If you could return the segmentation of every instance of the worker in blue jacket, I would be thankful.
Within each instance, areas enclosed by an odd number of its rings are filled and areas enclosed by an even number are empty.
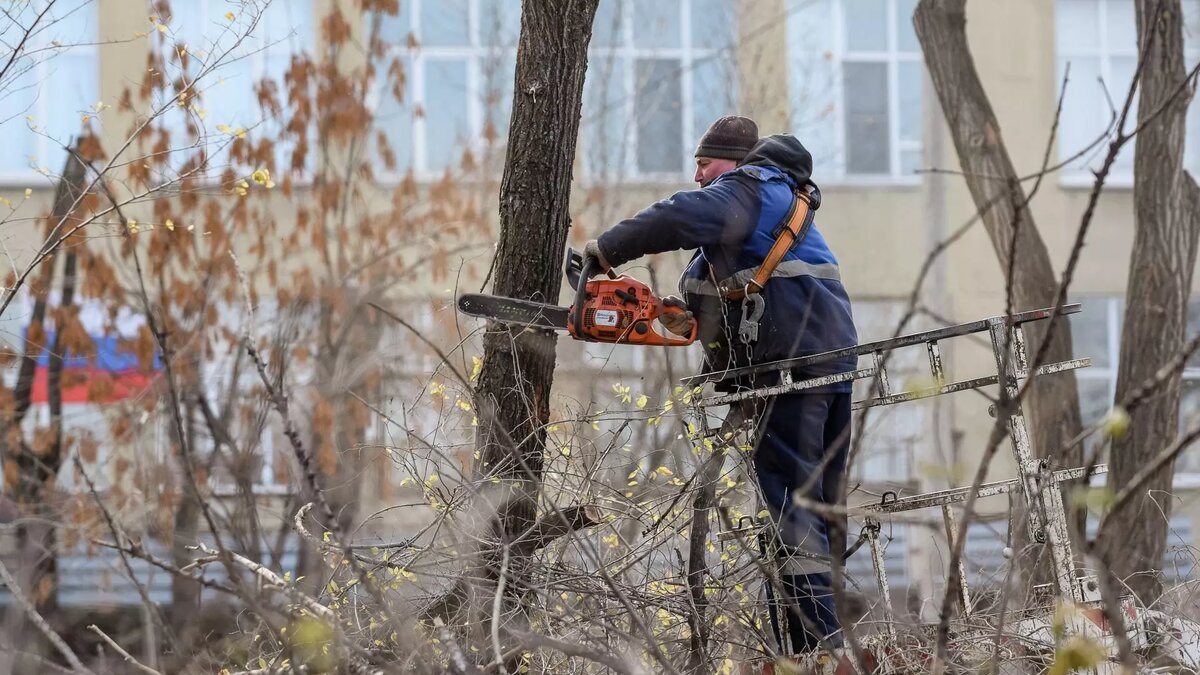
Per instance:
[[[589,242],[585,252],[596,257],[605,269],[651,254],[675,250],[695,250],[679,284],[682,299],[669,298],[689,311],[664,317],[665,328],[683,336],[690,333],[694,321],[704,348],[706,373],[854,346],[858,342],[849,299],[841,281],[837,260],[815,226],[785,256],[761,291],[765,305],[755,337],[740,334],[743,304],[726,298],[730,290],[744,287],[762,263],[789,214],[797,191],[808,191],[816,209],[821,196],[811,178],[812,156],[794,136],[777,134],[759,140],[757,125],[747,117],[729,116],[717,120],[703,136],[695,153],[697,189],[679,192],[653,204]],[[803,486],[810,485],[807,498],[821,504],[839,503],[850,439],[851,383],[843,382],[756,402],[753,413],[761,415],[753,461],[762,495],[784,543],[781,581],[787,596],[773,602],[772,623],[785,654],[815,649],[825,637],[837,646],[843,643],[832,596],[831,564],[840,564],[840,558],[831,552],[831,518],[796,505],[792,495]],[[854,357],[794,372],[796,380],[850,371],[856,366]],[[734,385],[759,386],[772,383],[761,378]],[[787,621],[778,621],[781,605],[790,608]]]

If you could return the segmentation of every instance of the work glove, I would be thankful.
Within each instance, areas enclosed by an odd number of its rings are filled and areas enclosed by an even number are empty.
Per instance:
[[[689,337],[695,324],[693,312],[686,311],[681,313],[665,313],[659,316],[659,320],[667,330],[680,337]],[[681,299],[675,296],[669,296],[662,299],[663,306],[686,308],[686,303]]]
[[[593,257],[598,261],[603,272],[608,272],[611,268],[605,257],[601,251],[597,240],[593,239],[586,242],[583,253],[585,259],[588,257]]]

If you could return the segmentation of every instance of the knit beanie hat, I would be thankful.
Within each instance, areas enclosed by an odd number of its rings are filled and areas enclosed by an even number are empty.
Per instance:
[[[751,118],[731,115],[718,118],[702,136],[695,152],[695,157],[706,157],[741,161],[758,141],[758,126]]]

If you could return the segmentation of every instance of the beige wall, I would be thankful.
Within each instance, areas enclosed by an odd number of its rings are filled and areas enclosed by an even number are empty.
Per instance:
[[[905,301],[929,250],[932,233],[952,231],[974,215],[975,207],[958,177],[943,177],[944,192],[933,193],[937,181],[927,178],[917,185],[855,186],[822,180],[819,165],[815,175],[826,196],[817,221],[841,262],[845,283],[855,298]],[[968,33],[976,61],[1018,172],[1034,173],[1041,164],[1058,94],[1054,37],[1054,3],[1050,0],[979,0],[968,3]],[[926,299],[951,320],[964,321],[1000,313],[1004,305],[1002,277],[986,233],[979,224],[950,249],[927,288]],[[145,38],[134,39],[131,33],[149,28],[143,5],[122,0],[99,0],[102,45],[100,76],[101,100],[115,107],[104,113],[104,146],[111,152],[122,144],[131,119],[115,108],[122,88],[139,80],[145,67]],[[1073,288],[1076,293],[1121,294],[1125,288],[1132,229],[1132,194],[1129,188],[1110,188],[1101,199]],[[737,55],[746,113],[756,115],[765,131],[784,128],[789,117],[786,60],[776,56],[786,49],[786,22],[778,21],[767,30],[743,36]],[[569,239],[575,247],[641,206],[689,185],[687,175],[675,184],[618,185],[605,188],[603,198],[590,204],[591,186],[577,185],[574,203],[576,222]],[[1062,271],[1089,192],[1086,188],[1062,187],[1057,175],[1047,176],[1032,210],[1058,272]],[[962,436],[962,464],[973,468],[991,423],[983,398],[966,392],[945,399],[942,419]],[[966,377],[988,370],[992,356],[987,350],[969,344],[945,350],[948,372]],[[786,13],[785,0],[738,0],[745,25],[757,25]],[[926,149],[942,145],[942,157],[927,155],[927,164],[956,170],[953,144],[937,121],[926,127],[938,130],[939,138],[925,137]],[[4,232],[5,245],[19,263],[33,253],[37,241],[32,228]],[[686,257],[685,253],[658,255],[654,261],[663,293],[674,292],[674,276]],[[50,191],[38,188],[27,208],[39,213],[49,207]],[[446,283],[430,281],[410,287],[413,292],[441,291]],[[1014,467],[1006,460],[996,466],[990,478],[1009,476]],[[923,487],[939,487],[944,478],[913,476]],[[23,186],[0,191],[15,201],[22,199]],[[641,277],[647,273],[641,262],[631,268]],[[924,105],[936,109],[937,101],[927,95]],[[475,278],[487,265],[472,266]],[[864,333],[863,340],[885,336]],[[307,198],[301,190],[295,200]]]

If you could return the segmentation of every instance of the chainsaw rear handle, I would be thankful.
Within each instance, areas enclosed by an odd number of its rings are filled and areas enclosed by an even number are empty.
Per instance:
[[[698,329],[698,321],[693,319],[691,331],[687,337],[677,336],[673,334],[661,335],[650,326],[650,332],[654,339],[648,340],[646,344],[656,344],[670,346],[688,346],[696,341]],[[665,314],[681,314],[688,311],[687,307],[669,304],[660,300],[657,313],[653,318],[657,319]]]

